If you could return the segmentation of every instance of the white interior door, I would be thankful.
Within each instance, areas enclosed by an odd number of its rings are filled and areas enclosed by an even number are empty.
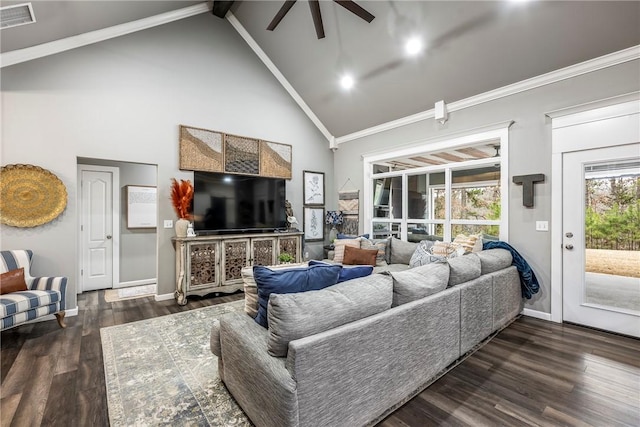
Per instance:
[[[638,221],[638,196],[640,192],[640,143],[564,153],[563,161],[563,320],[623,334],[640,337],[640,225]]]
[[[117,245],[119,233],[117,226],[118,211],[114,209],[114,187],[118,188],[114,183],[117,179],[117,168],[80,166],[81,195],[80,199],[81,213],[80,235],[81,247],[81,287],[82,291],[113,288],[114,282],[114,260],[114,249]]]

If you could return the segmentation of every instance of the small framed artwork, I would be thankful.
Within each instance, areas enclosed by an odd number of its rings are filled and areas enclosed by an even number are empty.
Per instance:
[[[307,171],[303,171],[303,195],[304,205],[315,206],[324,206],[325,202],[324,192],[325,188],[324,181],[324,173],[320,172]]]
[[[140,186],[128,185],[126,188],[127,212],[127,228],[156,228],[157,224],[157,191],[156,187],[148,186]]]
[[[324,241],[324,221],[325,213],[324,208],[308,207],[304,207],[303,217],[304,229],[304,235],[305,241]]]

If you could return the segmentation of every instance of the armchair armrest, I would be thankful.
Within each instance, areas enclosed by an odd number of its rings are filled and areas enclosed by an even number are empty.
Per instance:
[[[27,287],[31,290],[55,290],[59,291],[61,295],[60,307],[61,311],[65,309],[65,304],[67,281],[68,281],[67,277],[34,277],[27,279]]]

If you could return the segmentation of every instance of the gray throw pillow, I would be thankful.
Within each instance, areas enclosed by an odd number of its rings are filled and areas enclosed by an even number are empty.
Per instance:
[[[393,282],[391,277],[379,273],[368,276],[343,282],[318,291],[309,291],[300,293],[280,294],[271,294],[269,299],[268,316],[269,329],[268,352],[271,356],[282,357],[287,355],[289,342],[298,339],[312,335],[379,313],[391,307],[393,288]]]
[[[417,247],[419,243],[407,242],[403,241],[394,237],[392,237],[390,241],[390,248],[391,250],[389,262],[392,264],[404,264],[409,265],[411,258]]]
[[[449,282],[448,286],[450,287],[475,279],[481,275],[481,264],[480,259],[477,254],[473,253],[472,253],[456,257],[448,260],[450,271]]]
[[[449,265],[445,262],[437,262],[407,270],[402,272],[393,272],[389,273],[393,278],[393,302],[392,306],[397,306],[432,295],[445,289],[449,281]]]

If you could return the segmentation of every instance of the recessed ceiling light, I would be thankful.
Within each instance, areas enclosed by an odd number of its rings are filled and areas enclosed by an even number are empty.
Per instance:
[[[355,82],[352,76],[347,74],[341,78],[340,83],[343,88],[347,90],[351,89],[354,86]]]
[[[421,39],[417,37],[413,37],[409,39],[408,39],[405,45],[405,50],[407,54],[411,55],[415,55],[419,53],[422,49],[423,45]]]

